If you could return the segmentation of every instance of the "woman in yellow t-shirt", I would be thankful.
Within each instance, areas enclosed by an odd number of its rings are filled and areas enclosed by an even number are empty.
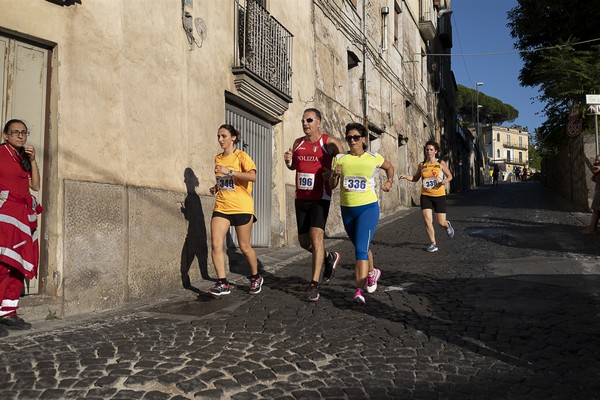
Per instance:
[[[217,283],[208,291],[213,295],[218,296],[230,294],[230,284],[226,279],[224,254],[223,247],[226,235],[229,230],[230,226],[234,226],[238,240],[239,247],[250,267],[250,294],[258,294],[261,290],[263,279],[258,272],[258,264],[256,254],[250,243],[252,225],[256,220],[254,213],[254,204],[252,196],[252,182],[256,182],[256,165],[248,154],[234,147],[240,141],[239,132],[231,125],[225,124],[218,128],[218,141],[223,151],[215,156],[215,166],[216,182],[215,186],[210,188],[210,193],[216,196],[215,205],[211,220],[211,256],[217,275]]]
[[[366,142],[368,133],[364,125],[357,123],[348,123],[346,127],[345,139],[350,149],[347,153],[340,153],[333,159],[329,181],[329,185],[333,189],[340,185],[340,200],[342,219],[346,231],[355,248],[355,274],[356,288],[353,299],[354,303],[365,304],[365,298],[363,287],[369,293],[374,293],[377,288],[377,283],[381,275],[381,271],[374,267],[373,256],[370,249],[373,236],[379,220],[379,207],[378,198],[375,190],[376,180],[381,168],[386,174],[387,180],[381,184],[381,189],[385,192],[389,192],[393,184],[394,174],[394,168],[391,163],[378,153],[368,151]]]
[[[430,140],[424,145],[425,160],[419,164],[417,170],[414,175],[399,175],[399,179],[404,179],[415,182],[422,180],[422,184],[420,201],[422,214],[430,244],[426,249],[429,252],[434,252],[438,250],[435,237],[435,231],[433,225],[433,213],[435,212],[437,221],[440,226],[445,229],[450,238],[454,238],[454,230],[451,224],[446,218],[446,190],[444,185],[452,180],[452,175],[445,161],[438,159],[439,145],[437,142]]]

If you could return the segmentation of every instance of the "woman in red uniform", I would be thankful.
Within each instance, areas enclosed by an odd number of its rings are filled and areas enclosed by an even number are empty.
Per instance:
[[[414,175],[399,175],[399,179],[404,179],[415,182],[422,180],[421,196],[420,201],[422,213],[430,245],[425,249],[429,252],[434,252],[438,250],[435,237],[435,231],[433,225],[433,212],[435,212],[438,224],[445,229],[450,238],[454,238],[454,230],[450,222],[446,220],[446,195],[445,184],[451,181],[453,177],[447,166],[446,162],[437,158],[439,150],[439,144],[431,140],[424,145],[425,160],[419,164],[417,170]]]
[[[3,135],[4,143],[0,147],[0,313],[0,326],[10,329],[30,329],[31,325],[17,315],[18,304],[25,278],[31,279],[35,277],[37,273],[39,253],[38,248],[37,216],[42,210],[35,198],[30,193],[30,189],[37,192],[40,188],[40,176],[33,146],[25,145],[29,132],[25,123],[21,120],[13,119],[7,122],[3,129]]]
[[[252,182],[256,182],[256,165],[250,156],[242,150],[235,149],[234,144],[239,143],[239,132],[232,125],[226,124],[219,127],[217,137],[223,152],[216,155],[214,172],[218,183],[210,189],[211,194],[216,195],[215,205],[211,221],[211,253],[218,280],[214,286],[208,291],[213,295],[218,296],[230,294],[230,285],[226,278],[223,244],[230,227],[234,225],[240,249],[244,255],[250,267],[250,294],[259,294],[263,283],[263,278],[259,275],[257,256],[250,242],[252,225],[256,220],[254,213],[254,204],[252,194]]]

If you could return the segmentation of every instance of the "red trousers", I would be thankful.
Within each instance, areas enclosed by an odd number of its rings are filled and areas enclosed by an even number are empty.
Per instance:
[[[24,275],[19,270],[10,267],[3,263],[0,263],[0,317],[10,316],[16,314],[21,293],[24,283]]]

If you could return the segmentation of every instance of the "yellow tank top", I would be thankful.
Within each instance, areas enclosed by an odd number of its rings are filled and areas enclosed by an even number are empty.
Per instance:
[[[217,183],[219,190],[216,195],[214,211],[226,214],[254,214],[254,204],[252,194],[252,182],[240,180],[235,177],[220,174],[220,176],[216,176]],[[215,164],[223,165],[230,169],[240,172],[244,172],[256,170],[256,165],[250,156],[242,150],[235,150],[233,153],[226,156],[219,154],[215,157]]]
[[[421,194],[433,197],[445,196],[446,194],[445,186],[441,184],[441,183],[444,178],[444,174],[441,168],[439,161],[435,161],[437,162],[431,163],[423,162],[421,172],[421,177],[422,185]]]

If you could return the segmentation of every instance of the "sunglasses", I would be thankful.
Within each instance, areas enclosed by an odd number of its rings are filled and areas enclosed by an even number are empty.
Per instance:
[[[315,119],[311,118],[306,118],[308,119],[301,119],[301,122],[304,123],[304,122],[308,123],[312,123]]]
[[[357,142],[364,136],[358,135],[348,135],[350,136],[346,136],[345,139],[348,142],[355,141]]]

